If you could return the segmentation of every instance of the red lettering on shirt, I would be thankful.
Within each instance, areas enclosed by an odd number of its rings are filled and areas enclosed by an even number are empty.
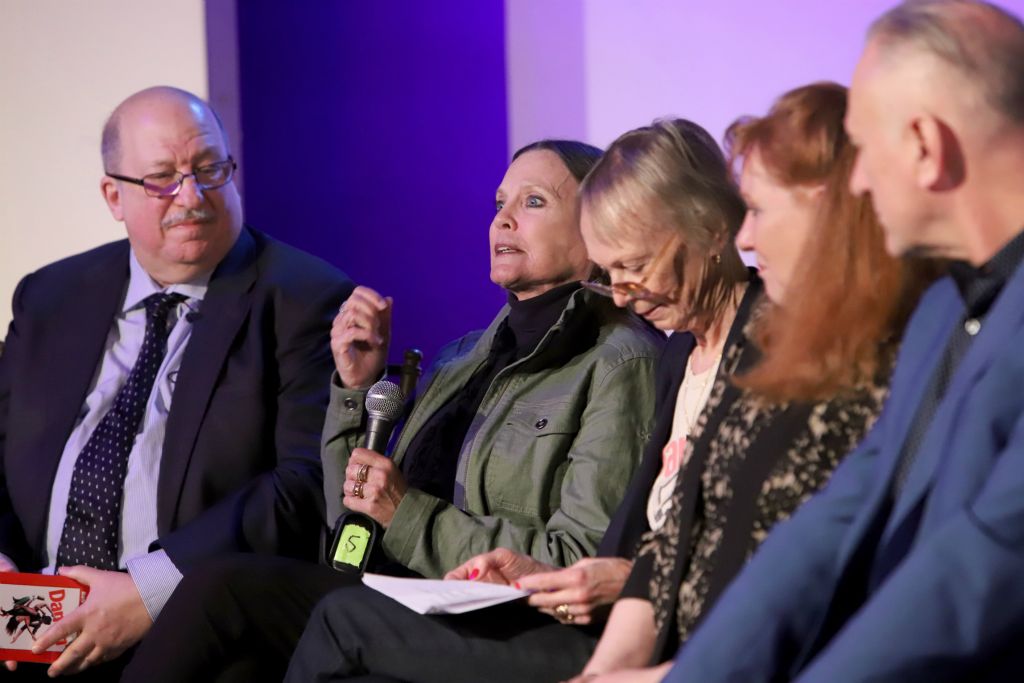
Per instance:
[[[686,436],[682,436],[674,440],[670,440],[662,450],[663,466],[659,476],[663,478],[669,477],[675,474],[681,466],[687,440]]]

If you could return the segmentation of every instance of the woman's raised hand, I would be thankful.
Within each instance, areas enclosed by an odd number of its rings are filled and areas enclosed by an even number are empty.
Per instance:
[[[368,287],[358,286],[341,306],[331,328],[331,349],[342,384],[347,388],[360,389],[368,388],[381,377],[386,363],[391,331],[392,298],[381,295]]]

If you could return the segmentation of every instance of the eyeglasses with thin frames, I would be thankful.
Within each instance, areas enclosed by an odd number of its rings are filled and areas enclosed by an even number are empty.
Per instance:
[[[140,178],[133,178],[105,171],[106,176],[136,185],[142,186],[148,196],[159,198],[163,198],[176,196],[180,191],[186,178],[192,177],[200,189],[205,190],[216,189],[230,182],[237,167],[236,163],[230,155],[226,160],[212,163],[194,169],[192,173],[170,172],[170,171],[148,174]]]
[[[647,281],[654,273],[658,272],[670,255],[675,255],[682,238],[677,235],[669,239],[652,261],[648,263],[644,273],[639,281],[620,282],[609,284],[587,281],[581,283],[584,287],[601,295],[611,297],[617,294],[623,296],[632,301],[643,301],[658,305],[670,305],[676,303],[675,299],[669,296],[651,291],[645,285]]]

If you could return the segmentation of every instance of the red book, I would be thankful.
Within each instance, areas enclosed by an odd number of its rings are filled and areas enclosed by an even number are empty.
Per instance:
[[[0,661],[9,660],[48,663],[54,662],[72,639],[61,640],[43,653],[35,654],[31,650],[37,639],[84,602],[88,593],[88,587],[64,576],[9,572],[0,574]]]

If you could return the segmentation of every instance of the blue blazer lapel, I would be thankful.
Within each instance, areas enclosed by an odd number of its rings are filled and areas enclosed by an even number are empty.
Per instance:
[[[881,450],[878,457],[878,468],[874,486],[843,548],[839,566],[847,566],[886,505],[892,477],[910,427],[928,382],[945,348],[954,323],[962,313],[962,304],[951,279],[947,278],[933,286],[915,313],[903,340],[891,384],[890,394],[884,407],[885,416]]]
[[[27,476],[30,490],[47,492],[46,505],[34,506],[24,524],[25,532],[35,537],[27,539],[37,548],[45,547],[45,533],[50,491],[65,444],[76,423],[93,379],[96,375],[114,319],[122,302],[128,275],[128,243],[126,239],[93,263],[84,273],[80,282],[71,283],[61,309],[46,322],[47,327],[39,331],[34,341],[43,347],[40,353],[42,372],[34,388],[38,395],[30,401],[46,416],[47,428],[40,433],[34,451],[35,461]]]
[[[1018,268],[986,316],[982,329],[971,345],[953,376],[921,447],[921,452],[911,468],[903,492],[896,504],[886,533],[887,539],[913,507],[927,492],[944,459],[950,456],[946,451],[950,430],[955,427],[956,417],[961,412],[965,400],[970,398],[971,389],[990,366],[993,358],[1003,349],[1011,332],[1019,329],[1024,321],[1024,298],[1018,294],[1024,285],[1024,268]]]
[[[971,388],[984,373],[998,353],[1003,350],[1008,337],[1024,323],[1024,268],[1018,268],[986,317],[981,331],[971,345],[953,376],[946,394],[937,411],[921,447],[920,452],[909,473],[903,493],[896,502],[883,543],[899,525],[907,514],[927,492],[936,473],[950,454],[946,452],[950,431],[955,428],[956,418],[964,402],[969,399]]]
[[[223,366],[234,341],[248,316],[251,304],[250,294],[257,277],[255,262],[257,257],[255,240],[247,229],[243,229],[236,243],[212,276],[178,373],[172,405],[168,418],[159,478],[157,507],[159,535],[168,533],[171,529],[198,433]]]

